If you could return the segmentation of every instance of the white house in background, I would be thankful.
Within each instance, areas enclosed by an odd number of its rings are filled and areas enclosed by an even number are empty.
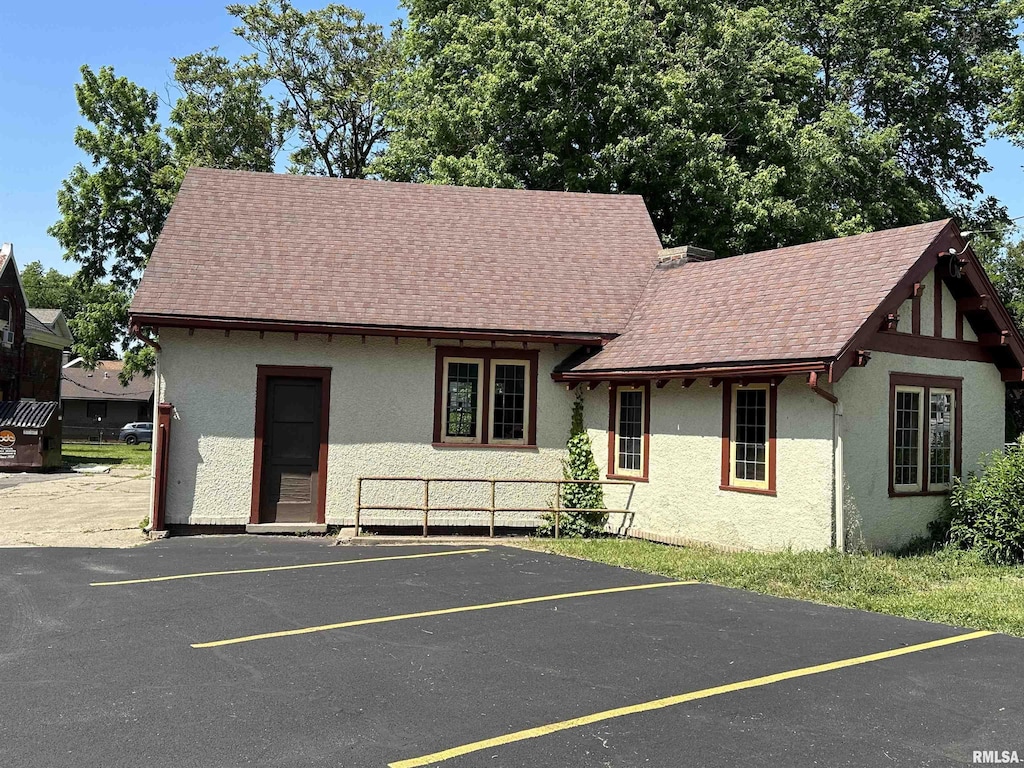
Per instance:
[[[573,399],[583,391],[586,418],[603,476],[634,484],[606,489],[609,506],[624,506],[631,486],[630,517],[612,520],[628,534],[675,543],[693,541],[744,548],[896,547],[927,531],[954,476],[976,469],[980,455],[1003,445],[1005,381],[1022,381],[1024,343],[954,221],[945,221],[722,259],[695,247],[663,250],[640,197],[448,187],[192,169],[186,177],[130,310],[139,334],[159,333],[156,401],[160,410],[154,526],[354,525],[358,491],[366,505],[422,506],[421,485],[360,482],[368,476],[552,479],[560,477]],[[485,516],[448,507],[489,506],[478,485],[434,485],[434,524],[480,524]],[[545,506],[552,492],[509,485],[499,506]],[[364,511],[362,525],[421,522],[419,511]],[[503,517],[503,524],[533,525],[535,514]]]

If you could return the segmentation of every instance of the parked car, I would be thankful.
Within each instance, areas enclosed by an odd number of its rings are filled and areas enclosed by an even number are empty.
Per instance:
[[[153,422],[138,422],[126,424],[121,430],[119,436],[119,440],[129,445],[135,445],[143,442],[152,444]]]

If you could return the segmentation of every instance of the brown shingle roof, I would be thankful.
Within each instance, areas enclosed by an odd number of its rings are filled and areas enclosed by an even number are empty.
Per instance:
[[[706,366],[743,362],[815,360],[835,357],[948,224],[948,220],[761,252],[708,262],[695,262],[655,270],[626,332],[608,343],[597,355],[571,368],[575,372]]]
[[[456,187],[194,169],[188,172],[132,304],[132,314],[426,328],[605,334],[621,333],[639,297],[661,245],[641,197]]]
[[[123,366],[123,361],[100,361],[95,371],[80,367],[62,368],[61,395],[62,399],[83,400],[105,400],[148,401],[154,394],[154,378],[140,375],[135,375],[126,388],[121,386],[118,376]]]

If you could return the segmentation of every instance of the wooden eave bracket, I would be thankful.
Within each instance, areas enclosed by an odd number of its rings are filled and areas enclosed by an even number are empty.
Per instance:
[[[894,331],[897,326],[899,318],[898,313],[894,312],[887,314],[883,319],[881,327],[881,331]]]
[[[913,285],[912,298],[918,298],[922,295],[923,289],[923,283],[919,282],[915,282]]]

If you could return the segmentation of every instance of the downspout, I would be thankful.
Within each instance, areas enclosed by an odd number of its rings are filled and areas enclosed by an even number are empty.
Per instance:
[[[844,481],[842,421],[843,413],[842,404],[836,395],[822,388],[818,382],[818,376],[817,372],[811,372],[808,377],[808,386],[816,394],[831,403],[833,407],[832,441],[833,445],[833,506],[834,528],[834,547],[841,552],[845,552]]]
[[[166,438],[165,431],[169,430],[169,424],[165,425],[160,406],[163,400],[160,375],[160,358],[161,346],[154,338],[144,333],[138,325],[131,325],[131,331],[133,335],[156,352],[153,374],[154,380],[154,393],[152,418],[154,427],[151,457],[150,498],[150,523],[146,530],[150,538],[163,538],[167,536],[163,507],[165,495],[166,474],[166,461],[163,454],[166,449]]]
[[[837,401],[834,405],[833,428],[834,461],[833,474],[834,517],[835,523],[835,548],[840,552],[845,552],[845,515],[844,492],[844,470],[843,421],[843,410],[842,403]]]

